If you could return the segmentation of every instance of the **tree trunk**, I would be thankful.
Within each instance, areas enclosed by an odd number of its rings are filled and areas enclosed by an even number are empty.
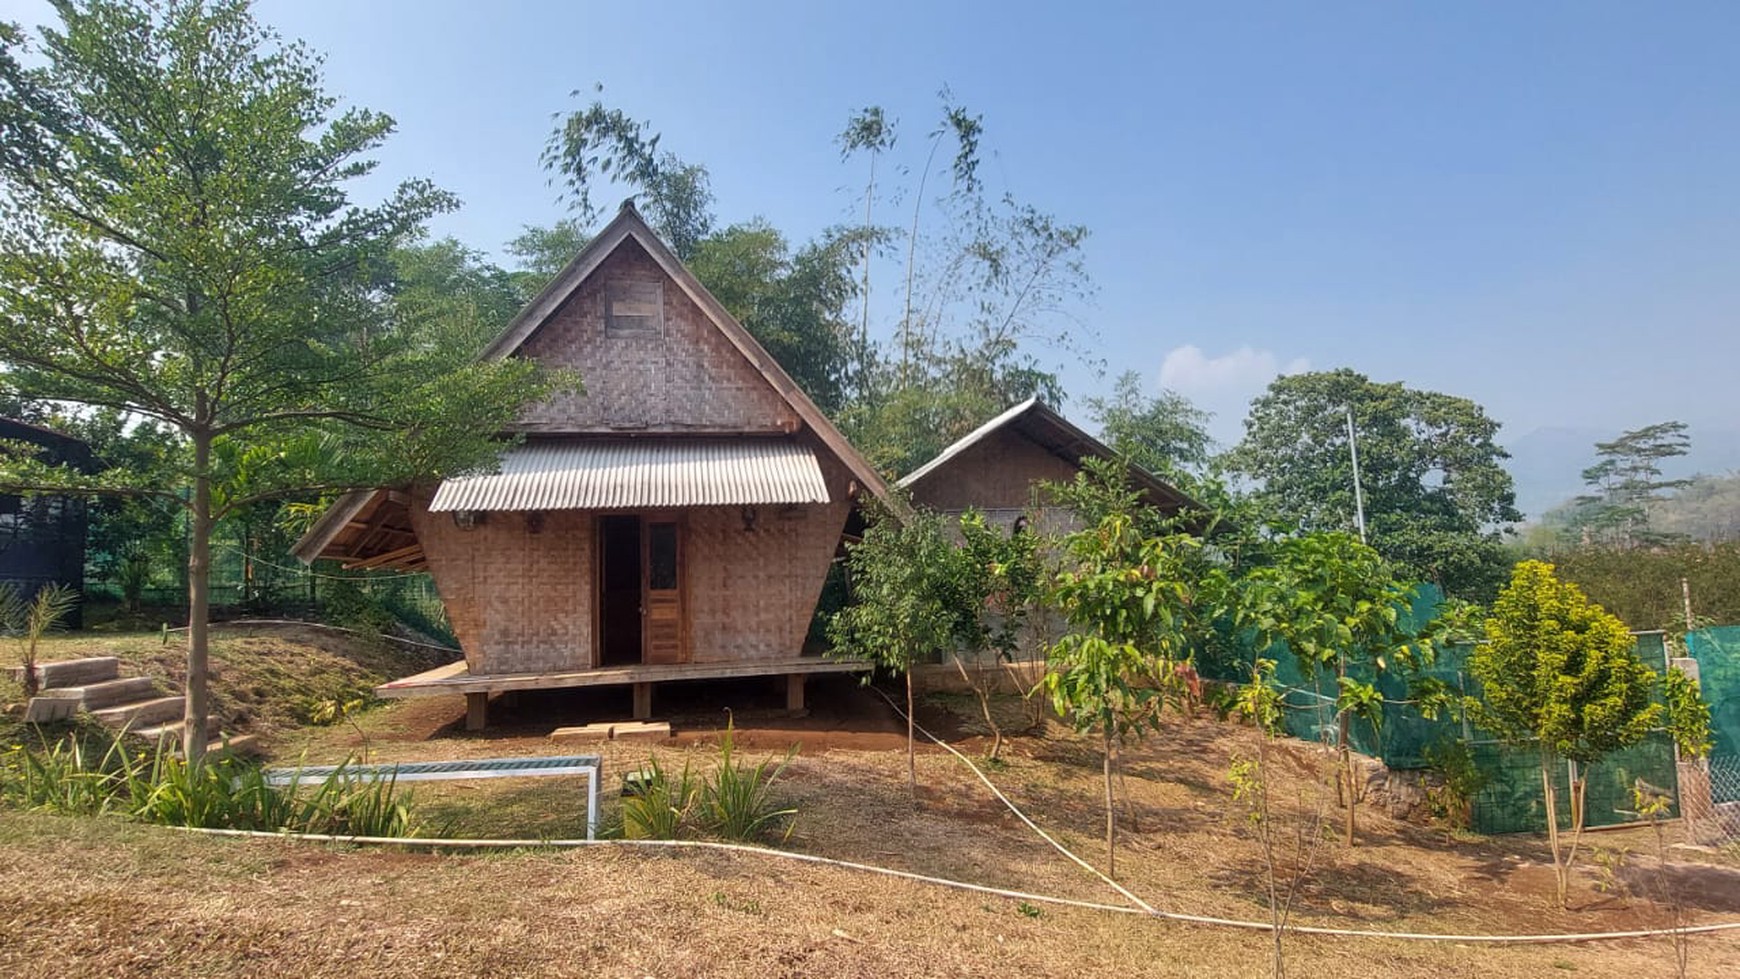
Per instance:
[[[1339,718],[1338,736],[1340,744],[1341,768],[1346,797],[1345,832],[1345,845],[1352,848],[1355,844],[1356,814],[1357,796],[1355,792],[1355,779],[1350,744],[1351,717],[1343,711]]]
[[[860,383],[868,390],[871,370],[869,353],[870,349],[869,331],[870,311],[870,273],[873,250],[868,239],[871,223],[877,150],[871,149],[869,179],[867,183],[864,227],[867,237],[864,243],[865,253],[862,277],[863,301],[859,342],[859,361]]]
[[[990,699],[999,678],[986,679],[986,672],[983,666],[981,655],[975,654],[975,666],[973,674],[969,674],[961,655],[955,653],[952,658],[962,679],[972,688],[978,700],[982,714],[993,737],[993,744],[988,759],[994,762],[999,760],[1003,737],[1000,727],[995,720],[991,708]]]
[[[208,738],[207,721],[209,702],[207,677],[208,669],[210,597],[209,593],[212,511],[210,473],[211,435],[201,432],[193,436],[195,476],[188,568],[188,637],[183,740],[183,754],[190,766],[199,764],[204,754]]]
[[[1115,816],[1113,782],[1113,747],[1110,726],[1104,728],[1104,743],[1103,768],[1106,814],[1107,876],[1115,879]]]
[[[1550,753],[1543,750],[1540,755],[1540,760],[1548,834],[1548,840],[1554,863],[1558,906],[1562,909],[1567,905],[1568,871],[1561,859],[1556,810],[1556,794],[1552,777],[1553,758]]]
[[[1350,743],[1351,733],[1351,714],[1345,709],[1338,711],[1338,737],[1343,783],[1345,790],[1346,813],[1345,818],[1345,845],[1350,848],[1355,845],[1356,809],[1358,798],[1355,792],[1355,783]],[[1346,656],[1342,655],[1337,658],[1337,691],[1343,687],[1341,681],[1346,678]]]
[[[909,791],[912,798],[916,803],[915,732],[914,707],[913,685],[910,665],[905,675],[908,747]]]

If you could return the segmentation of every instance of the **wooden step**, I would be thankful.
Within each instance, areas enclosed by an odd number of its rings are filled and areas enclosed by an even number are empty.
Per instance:
[[[119,674],[119,660],[115,657],[91,657],[79,659],[36,664],[36,672],[40,688],[45,690],[50,689],[94,684],[115,679]],[[15,682],[22,683],[24,679],[23,667],[12,667],[9,673]]]
[[[93,711],[128,703],[149,699],[160,695],[153,678],[140,676],[116,679],[74,687],[56,688],[46,692],[60,698],[71,697],[77,701],[81,709]]]
[[[92,712],[93,717],[106,726],[117,728],[125,726],[137,728],[161,724],[181,717],[185,709],[184,697],[179,696],[166,696],[107,708]]]

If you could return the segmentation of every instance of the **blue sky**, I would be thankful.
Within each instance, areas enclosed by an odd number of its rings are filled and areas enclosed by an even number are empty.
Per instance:
[[[1092,229],[1089,259],[1098,294],[1079,314],[1096,329],[1104,359],[1176,387],[1218,413],[1216,435],[1235,438],[1245,401],[1279,370],[1352,366],[1376,377],[1466,395],[1487,406],[1513,439],[1544,425],[1617,430],[1675,417],[1705,429],[1740,427],[1740,118],[1740,73],[1733,56],[1740,6],[1725,3],[1195,4],[590,4],[260,0],[260,18],[326,52],[328,86],[344,100],[395,115],[401,131],[381,154],[383,179],[428,175],[466,201],[434,229],[494,252],[522,226],[561,216],[537,159],[554,114],[581,104],[567,93],[604,83],[606,100],[662,130],[666,148],[709,167],[723,220],[764,216],[797,240],[851,217],[864,173],[832,144],[850,109],[877,102],[903,122],[910,150],[935,117],[935,92],[944,82],[986,121],[990,184]],[[1063,371],[1072,396],[1094,395],[1110,382],[1071,362]],[[0,18],[40,21],[48,8],[35,0],[0,0]]]

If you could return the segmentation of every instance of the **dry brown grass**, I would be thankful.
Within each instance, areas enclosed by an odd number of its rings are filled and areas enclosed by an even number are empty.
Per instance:
[[[435,855],[200,837],[120,823],[4,813],[0,827],[0,975],[378,974],[703,976],[1034,975],[1267,975],[1268,937],[1047,905],[1030,915],[1017,902],[831,868],[744,855],[597,850]],[[846,686],[814,699],[819,714],[800,723],[740,710],[738,745],[747,759],[777,754],[801,741],[781,794],[802,810],[787,849],[1033,892],[1118,904],[1116,894],[1054,852],[1005,811],[956,760],[933,748],[919,754],[920,800],[907,797],[899,727],[872,696]],[[1514,837],[1446,845],[1442,833],[1369,814],[1355,851],[1329,843],[1321,871],[1305,890],[1298,923],[1444,933],[1594,931],[1659,926],[1668,918],[1641,896],[1596,891],[1587,875],[1566,913],[1551,909],[1552,873],[1536,840]],[[1257,848],[1226,784],[1230,759],[1251,749],[1250,731],[1200,720],[1180,723],[1127,754],[1120,879],[1159,908],[1263,920]],[[1667,938],[1572,946],[1487,946],[1297,937],[1287,943],[1293,974],[1317,976],[1671,975]],[[456,730],[464,706],[456,699],[394,703],[362,718],[377,760],[602,752],[608,787],[655,751],[667,765],[714,763],[717,722],[689,717],[683,736],[665,744],[552,745],[543,721],[468,736]],[[1033,818],[1086,858],[1102,863],[1097,756],[1088,743],[1053,727],[1015,739],[993,779]],[[466,836],[566,837],[583,833],[581,779],[417,785],[424,814]],[[333,728],[281,731],[278,758],[329,762],[358,748],[356,731]],[[1740,873],[1701,865],[1696,921],[1740,920]],[[923,719],[970,754],[986,747],[971,731],[975,705],[933,701]],[[1692,975],[1740,975],[1740,935],[1694,939]],[[1289,802],[1317,790],[1312,748],[1287,751],[1279,788]],[[1602,836],[1603,847],[1649,851],[1647,830]]]

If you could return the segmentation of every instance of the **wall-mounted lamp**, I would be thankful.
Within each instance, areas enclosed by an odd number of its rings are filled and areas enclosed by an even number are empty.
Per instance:
[[[485,512],[473,510],[455,510],[452,515],[455,526],[459,529],[465,531],[474,530],[485,522]]]
[[[743,506],[740,511],[744,532],[754,532],[759,515],[757,509],[752,506]]]
[[[535,535],[542,533],[545,522],[545,511],[526,511],[523,515],[526,530],[528,534]]]

